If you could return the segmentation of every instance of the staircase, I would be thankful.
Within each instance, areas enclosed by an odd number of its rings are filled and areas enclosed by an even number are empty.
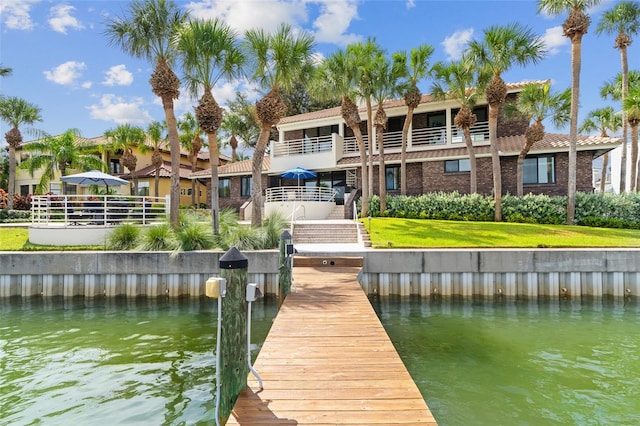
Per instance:
[[[358,231],[358,225],[352,221],[347,221],[343,220],[319,221],[312,221],[298,222],[294,225],[293,240],[294,245],[297,244],[359,244]]]

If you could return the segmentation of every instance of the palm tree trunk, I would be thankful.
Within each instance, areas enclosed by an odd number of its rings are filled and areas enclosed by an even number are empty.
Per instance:
[[[600,194],[604,194],[606,190],[606,180],[608,164],[609,154],[606,152],[603,156],[602,166],[601,170],[600,187]]]
[[[16,160],[15,155],[16,151],[15,146],[9,143],[9,174],[8,183],[7,206],[9,210],[13,210],[13,200],[15,191],[16,165]]]
[[[402,132],[401,153],[401,165],[400,169],[401,187],[401,195],[406,195],[407,191],[407,179],[406,160],[407,152],[408,134],[410,126],[411,126],[414,108],[410,106],[408,106],[406,118],[404,123]]]
[[[493,187],[495,208],[494,215],[494,221],[498,222],[502,221],[501,199],[502,197],[501,169],[499,151],[497,144],[497,131],[498,111],[498,107],[493,105],[489,105],[489,123],[490,145],[490,149],[492,161]]]
[[[355,125],[351,128],[357,141],[360,154],[361,162],[361,172],[362,194],[362,202],[361,213],[362,217],[368,216],[369,212],[369,190],[368,181],[367,164],[366,147],[363,138],[362,134],[358,125]]]
[[[191,202],[192,206],[196,206],[196,179],[192,179],[191,186]],[[197,159],[197,153],[196,155],[192,161],[191,166],[191,172],[193,173],[196,171],[197,167],[196,163]],[[217,165],[217,161],[213,161],[210,157],[210,162],[215,162]],[[209,139],[209,134],[208,137]]]
[[[170,222],[172,227],[177,228],[179,224],[180,184],[180,177],[179,173],[180,165],[180,146],[179,137],[177,129],[177,123],[174,112],[173,98],[165,96],[162,99],[170,146],[171,162],[170,202]]]
[[[136,170],[135,169],[131,171],[131,172],[133,180],[133,195],[135,196],[139,195],[138,190],[138,178]]]
[[[578,119],[579,95],[581,60],[581,36],[577,36],[572,39],[571,57],[572,79],[571,113],[570,130],[570,142],[568,164],[567,214],[567,224],[573,225],[575,216],[577,159],[577,135]]]
[[[638,124],[634,122],[635,123],[630,124],[631,132],[631,153],[630,183],[629,190],[634,193],[638,188],[636,184],[637,180],[637,173],[638,151]]]
[[[627,167],[627,151],[628,131],[626,115],[623,109],[622,114],[622,123],[623,127],[622,132],[622,138],[623,142],[622,146],[620,170],[620,193],[624,193],[626,191]],[[627,98],[628,90],[628,59],[626,46],[620,49],[622,72],[622,103]]]
[[[373,195],[373,157],[374,145],[373,130],[372,113],[372,109],[371,98],[367,97],[366,101],[367,115],[367,122],[368,144],[368,193],[367,195],[370,199]]]
[[[262,222],[262,207],[263,203],[262,188],[262,182],[261,178],[262,166],[263,161],[270,134],[270,125],[261,125],[261,129],[254,151],[252,163],[252,219],[251,217],[252,226],[257,227],[261,226]]]
[[[463,128],[463,132],[468,153],[469,157],[470,165],[470,193],[473,194],[477,193],[477,186],[476,165],[475,148],[474,150],[469,127]]]
[[[384,158],[383,130],[382,126],[376,125],[376,140],[378,145],[379,155],[379,182],[380,204],[380,216],[383,217],[386,210],[386,174]]]
[[[159,196],[159,168],[156,168],[156,170],[154,180],[154,187],[155,197],[158,198]]]
[[[218,181],[219,183],[218,170],[218,161],[211,161],[211,202],[212,224],[214,236],[219,234],[219,188]],[[210,153],[210,160],[215,159],[217,160],[219,156],[218,151],[217,137],[216,133],[207,133]],[[192,191],[192,196],[196,195]]]

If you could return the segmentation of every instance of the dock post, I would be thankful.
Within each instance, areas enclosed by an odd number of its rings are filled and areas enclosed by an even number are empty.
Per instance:
[[[291,243],[292,235],[286,230],[281,234],[280,241],[279,268],[278,308],[280,308],[286,297],[290,292],[292,280],[292,273],[291,256],[293,255],[292,250],[293,247]]]
[[[248,258],[233,247],[219,259],[220,275],[227,280],[226,295],[222,301],[221,359],[221,365],[215,367],[221,369],[221,394],[219,415],[222,425],[226,422],[240,393],[247,388],[247,378],[249,370],[246,360],[247,322],[247,305],[245,297],[245,293],[248,282]]]

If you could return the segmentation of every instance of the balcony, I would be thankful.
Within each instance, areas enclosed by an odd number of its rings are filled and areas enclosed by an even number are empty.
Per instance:
[[[285,217],[292,221],[300,219],[315,220],[328,218],[335,205],[335,189],[320,187],[308,187],[298,186],[296,187],[274,187],[265,189],[265,214],[268,216],[276,211]]]

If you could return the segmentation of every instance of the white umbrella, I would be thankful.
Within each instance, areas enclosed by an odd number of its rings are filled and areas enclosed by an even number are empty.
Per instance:
[[[109,186],[122,185],[126,185],[130,183],[126,180],[122,179],[97,170],[92,170],[87,172],[71,175],[61,177],[61,181],[84,186],[95,185],[105,186],[108,192]]]

